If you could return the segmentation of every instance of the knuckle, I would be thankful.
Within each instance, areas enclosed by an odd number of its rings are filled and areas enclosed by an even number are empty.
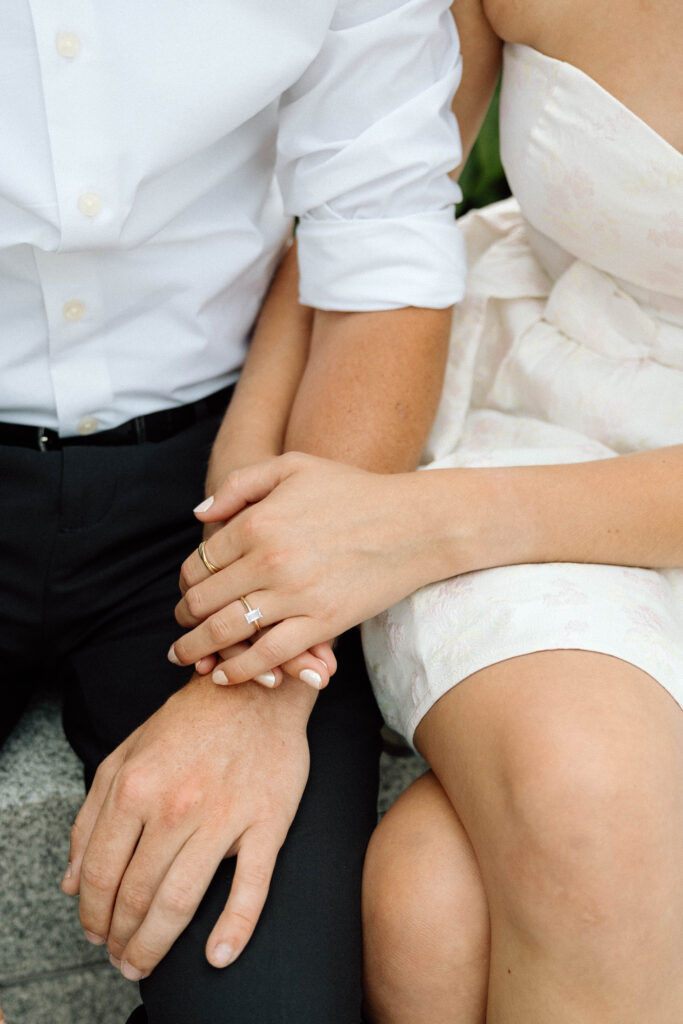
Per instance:
[[[124,887],[120,892],[117,903],[120,903],[122,908],[127,915],[139,918],[145,916],[150,906],[152,899],[151,893],[143,887],[137,886]]]
[[[287,558],[285,551],[280,548],[272,548],[262,554],[261,561],[261,567],[263,571],[272,574],[278,571],[285,565]]]
[[[125,960],[131,966],[141,971],[151,970],[158,962],[164,954],[165,950],[161,942],[157,944],[149,937],[136,934],[133,941],[125,949]]]
[[[80,814],[79,814],[71,826],[70,835],[71,850],[79,848],[85,840],[85,831]]]
[[[93,789],[96,787],[105,787],[109,785],[115,773],[115,764],[112,753],[101,762],[96,770],[93,782]]]
[[[185,665],[194,660],[192,657],[188,656],[187,649],[186,636],[184,636],[175,641],[173,645],[173,649],[176,657],[181,664],[181,665]]]
[[[81,883],[86,887],[102,893],[110,892],[115,887],[115,882],[110,871],[98,863],[86,860],[81,870]]]
[[[269,660],[278,665],[287,659],[285,655],[285,651],[282,643],[270,632],[259,643],[259,651]]]
[[[107,941],[106,948],[108,953],[119,959],[120,959],[128,940],[126,936],[110,931]]]
[[[264,863],[252,862],[243,869],[241,879],[241,883],[245,889],[260,893],[269,887],[271,872],[270,866]]]
[[[257,924],[258,918],[258,914],[233,909],[230,913],[231,923],[231,931],[239,946],[246,945]]]
[[[234,469],[229,472],[224,481],[224,487],[231,489],[238,489],[242,476],[240,469]]]
[[[228,645],[230,638],[230,630],[229,626],[221,615],[217,614],[207,620],[209,636],[211,640],[215,645],[216,650]]]
[[[179,625],[185,628],[192,628],[198,624],[199,620],[192,616],[188,609],[188,605],[184,597],[176,606],[174,610],[174,613],[176,621]]]
[[[119,773],[112,786],[112,799],[117,810],[125,812],[137,811],[145,799],[145,781],[139,772],[124,768]]]
[[[182,563],[179,576],[179,585],[182,592],[193,585],[193,579],[190,558],[188,558]]]
[[[260,540],[262,528],[259,514],[252,509],[251,511],[243,513],[239,523],[242,542],[246,546],[254,545]]]
[[[170,916],[186,919],[191,917],[196,909],[197,901],[195,895],[190,886],[176,884],[159,893],[159,905],[162,912]]]
[[[170,829],[175,829],[185,821],[203,801],[203,795],[202,791],[193,787],[183,786],[175,791],[170,799],[165,802],[161,810],[161,819],[166,827]]]
[[[204,607],[203,597],[199,587],[191,587],[186,593],[184,598],[185,608],[190,617],[195,620],[200,620],[202,617],[203,605]]]

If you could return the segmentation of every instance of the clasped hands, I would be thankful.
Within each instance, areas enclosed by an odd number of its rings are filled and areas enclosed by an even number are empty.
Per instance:
[[[331,663],[326,641],[391,605],[421,584],[415,559],[406,549],[406,538],[418,538],[420,530],[397,529],[397,510],[409,509],[413,494],[419,494],[416,474],[381,475],[307,455],[291,453],[231,473],[217,493],[195,509],[196,516],[206,524],[223,523],[206,541],[205,550],[219,571],[211,575],[196,552],[186,559],[181,572],[182,599],[176,607],[176,621],[191,630],[173,644],[168,655],[175,664],[196,665],[200,674],[211,671],[214,681],[224,686],[275,675],[266,685],[278,685],[281,667],[288,673],[309,680],[311,654]],[[264,629],[258,633],[246,619],[241,597],[262,611]],[[212,655],[221,650],[223,661]],[[410,510],[403,518],[410,522]]]
[[[237,855],[236,870],[225,908],[207,939],[206,956],[218,968],[234,962],[249,941],[266,898],[275,861],[296,812],[308,776],[307,720],[315,700],[314,689],[294,677],[316,664],[324,681],[337,667],[325,640],[380,610],[418,586],[405,568],[413,562],[390,529],[397,516],[387,504],[386,478],[308,456],[288,455],[231,474],[213,499],[196,513],[206,523],[224,523],[206,537],[210,559],[225,568],[210,576],[195,551],[183,564],[178,620],[193,629],[173,645],[173,656],[180,664],[212,665],[216,649],[226,659],[218,667],[235,686],[217,686],[197,674],[103,761],[72,829],[70,862],[62,884],[65,893],[80,894],[80,920],[89,940],[106,945],[112,962],[131,981],[148,976],[192,918],[222,858]],[[241,595],[263,611],[265,627],[249,645],[253,627],[245,621]],[[271,670],[279,685],[275,693],[250,680]]]

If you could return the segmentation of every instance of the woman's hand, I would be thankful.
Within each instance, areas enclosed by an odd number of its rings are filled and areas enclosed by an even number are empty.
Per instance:
[[[195,551],[183,564],[181,578],[182,599],[175,612],[180,625],[194,628],[171,647],[170,658],[185,666],[246,639],[254,639],[248,649],[217,666],[230,683],[243,682],[282,665],[300,653],[385,609],[434,575],[429,529],[424,520],[424,474],[381,475],[310,456],[291,453],[230,474],[215,496],[199,505],[195,513],[203,523],[224,522],[205,544],[208,558],[222,569],[211,576]],[[262,612],[261,625],[271,627],[258,637],[246,619],[240,596]]]
[[[289,660],[285,663],[255,677],[254,681],[265,687],[274,688],[280,685],[285,675],[298,679],[316,690],[322,690],[327,686],[332,675],[336,672],[337,662],[330,643],[325,642],[314,646],[296,657]],[[241,643],[201,659],[195,665],[195,669],[200,676],[212,673],[213,681],[219,685],[230,685],[232,681],[227,678],[224,671],[216,666],[227,660],[249,650],[249,644]]]

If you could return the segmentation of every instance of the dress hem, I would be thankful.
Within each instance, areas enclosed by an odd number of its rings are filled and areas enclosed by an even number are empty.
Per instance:
[[[406,720],[406,731],[398,725],[398,729],[415,752],[420,754],[413,742],[415,730],[428,711],[447,693],[462,682],[477,672],[504,661],[530,654],[554,650],[577,650],[614,657],[643,671],[669,695],[683,712],[683,703],[676,695],[676,691],[683,687],[683,659],[677,670],[674,664],[664,667],[660,666],[653,670],[652,659],[640,657],[636,651],[629,652],[622,637],[618,643],[608,644],[603,641],[579,646],[563,644],[556,641],[540,642],[530,647],[528,641],[524,644],[519,642],[500,649],[493,660],[489,658],[472,658],[454,666],[458,678],[452,685],[437,695],[430,693],[425,695],[417,704]]]

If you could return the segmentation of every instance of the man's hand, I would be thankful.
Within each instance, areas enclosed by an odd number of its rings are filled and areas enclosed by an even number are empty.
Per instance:
[[[149,975],[192,918],[222,858],[237,855],[235,875],[226,906],[207,941],[206,954],[213,966],[224,967],[238,957],[250,938],[265,902],[276,858],[296,812],[308,777],[309,762],[306,723],[316,697],[311,688],[288,678],[275,693],[253,684],[231,689],[216,687],[196,676],[185,688],[174,695],[102,763],[72,830],[70,864],[62,884],[66,894],[80,894],[80,920],[90,942],[106,944],[113,962],[130,981]]]

